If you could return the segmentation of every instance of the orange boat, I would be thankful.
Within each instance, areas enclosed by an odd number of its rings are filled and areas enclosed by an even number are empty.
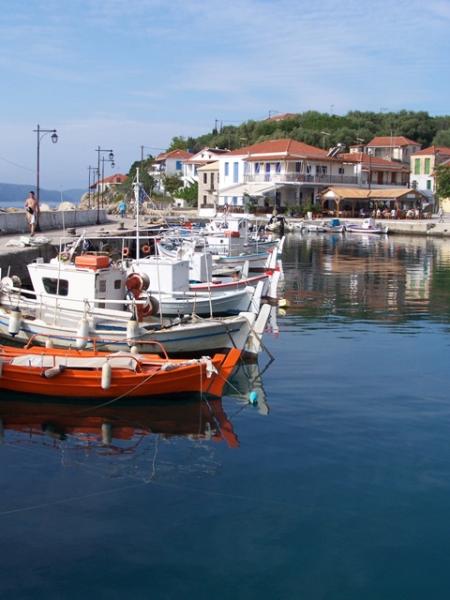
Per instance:
[[[119,352],[115,353],[69,349],[44,348],[35,346],[22,348],[0,346],[0,389],[29,394],[37,394],[43,396],[69,398],[119,399],[171,395],[189,393],[201,393],[221,397],[226,381],[232,373],[241,355],[240,350],[232,349],[226,354],[215,354],[212,358],[204,357],[190,360],[172,359],[151,354],[137,354],[130,352]]]

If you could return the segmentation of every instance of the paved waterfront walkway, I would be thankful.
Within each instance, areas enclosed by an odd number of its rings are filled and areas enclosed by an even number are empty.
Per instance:
[[[48,239],[51,244],[57,245],[61,238],[75,238],[85,231],[90,236],[121,236],[134,231],[135,220],[132,218],[121,218],[116,215],[108,215],[108,222],[97,225],[81,226],[75,229],[75,235],[73,235],[73,228],[44,231],[35,234],[36,238],[43,237]],[[0,256],[14,253],[18,251],[30,249],[31,245],[24,248],[19,246],[7,245],[9,241],[19,241],[23,238],[28,238],[30,234],[19,233],[11,234],[0,235]],[[150,217],[142,218],[142,225],[144,228],[150,223]]]

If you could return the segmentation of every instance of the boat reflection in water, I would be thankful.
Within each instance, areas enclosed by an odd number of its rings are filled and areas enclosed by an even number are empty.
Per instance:
[[[227,399],[192,396],[177,400],[138,400],[94,406],[82,401],[56,400],[49,402],[23,400],[23,396],[10,393],[3,395],[0,404],[0,444],[25,447],[37,452],[48,450],[59,452],[63,467],[84,467],[98,469],[99,474],[108,477],[131,477],[143,481],[151,481],[157,476],[167,478],[179,473],[213,474],[219,465],[215,454],[216,442],[222,443],[223,448],[237,449],[240,445],[238,436],[227,413],[233,414],[241,411],[244,405],[251,406],[248,397],[250,391],[256,391],[258,412],[268,414],[267,403],[257,364],[241,364],[228,386]]]

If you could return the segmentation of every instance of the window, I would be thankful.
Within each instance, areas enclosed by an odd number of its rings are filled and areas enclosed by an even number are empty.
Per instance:
[[[414,162],[414,173],[415,175],[419,175],[420,173],[420,158],[416,158]]]
[[[121,289],[122,282],[120,281],[122,280],[115,280],[114,283],[114,289],[118,290]]]
[[[430,179],[429,178],[426,182],[426,188],[427,190],[431,190],[432,185],[431,187],[431,185],[432,183]]]
[[[99,280],[99,292],[101,293],[105,293],[106,291],[106,280]]]
[[[424,165],[424,173],[426,174],[430,174],[431,160],[430,158],[425,158]]]
[[[301,171],[301,162],[296,162],[295,165],[295,171],[296,173],[300,173]]]
[[[207,204],[207,196],[205,195],[203,195],[203,204]]]
[[[338,172],[341,176],[342,175],[346,172],[345,171],[344,167],[339,167]]]
[[[277,162],[275,166],[277,167],[275,169],[276,173],[281,173],[281,163],[279,162]]]
[[[182,169],[182,162],[178,160],[177,162],[176,160],[176,167],[175,167],[177,171],[181,171]]]
[[[260,172],[260,164],[261,163],[257,162],[255,164],[255,174],[259,174]]]
[[[237,205],[237,197],[233,196],[232,199],[232,203],[233,205]]]
[[[210,178],[210,189],[213,190],[214,190],[214,173],[211,173]]]
[[[229,163],[227,162],[225,162],[224,169],[225,177],[229,176]]]
[[[54,294],[54,295],[58,294],[62,296],[68,296],[68,280],[64,280],[55,278],[43,278],[43,285],[46,293],[49,294]]]
[[[207,184],[207,173],[204,173],[203,176],[203,183],[206,184]]]
[[[233,182],[236,183],[238,182],[239,178],[239,164],[238,162],[234,162],[233,165]]]

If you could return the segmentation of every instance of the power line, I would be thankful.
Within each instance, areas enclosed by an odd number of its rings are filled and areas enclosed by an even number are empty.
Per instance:
[[[32,169],[28,167],[24,166],[9,160],[5,158],[0,156],[0,160],[22,169],[25,170],[35,173],[35,169]]]

